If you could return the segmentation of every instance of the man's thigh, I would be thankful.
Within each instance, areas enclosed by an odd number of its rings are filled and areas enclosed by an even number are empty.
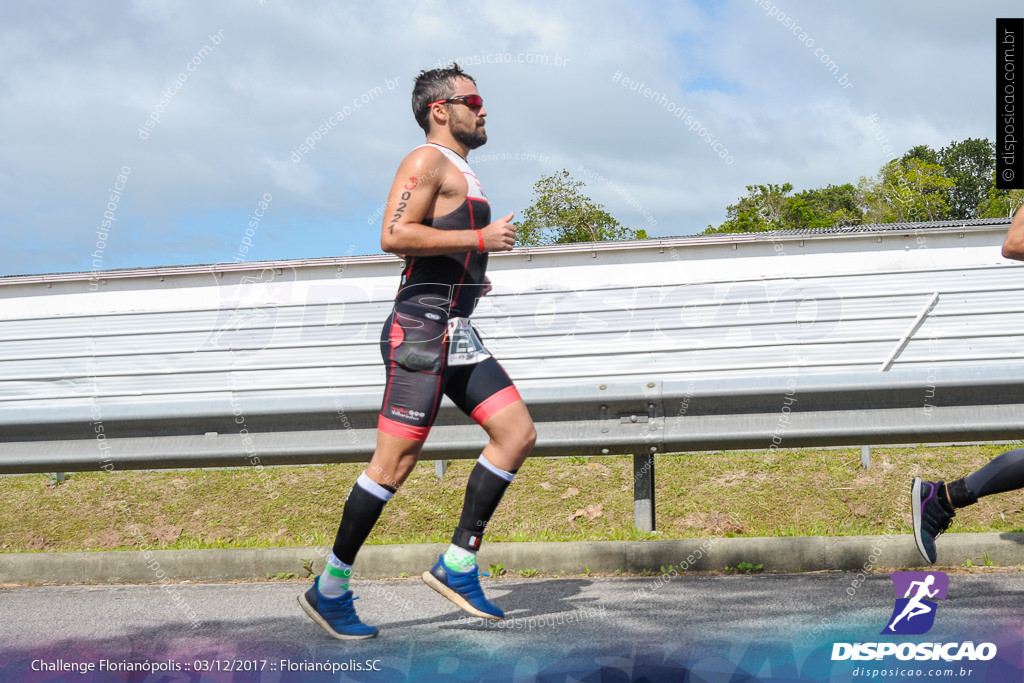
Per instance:
[[[445,392],[457,407],[483,427],[495,416],[508,406],[521,398],[511,379],[497,360],[492,357],[476,364],[464,366],[451,370],[451,374],[446,383]]]

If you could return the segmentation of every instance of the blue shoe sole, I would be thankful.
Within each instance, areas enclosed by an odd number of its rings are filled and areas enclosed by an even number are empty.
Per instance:
[[[363,635],[350,635],[341,633],[335,630],[316,610],[307,600],[305,594],[298,595],[298,602],[305,613],[315,622],[334,638],[341,640],[358,640],[371,638],[376,636],[378,632],[376,629],[371,633]]]
[[[504,618],[483,611],[478,609],[472,605],[458,593],[439,580],[428,570],[423,573],[422,578],[424,582],[434,590],[464,611],[474,616],[487,619],[496,620],[501,620]]]

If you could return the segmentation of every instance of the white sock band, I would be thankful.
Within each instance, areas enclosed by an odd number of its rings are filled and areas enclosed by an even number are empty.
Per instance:
[[[386,503],[393,497],[393,493],[371,479],[364,471],[358,478],[356,484],[372,495]]]
[[[481,454],[478,459],[478,463],[482,465],[491,472],[502,479],[508,482],[512,482],[515,476],[515,473],[509,472],[501,469],[491,463]]]

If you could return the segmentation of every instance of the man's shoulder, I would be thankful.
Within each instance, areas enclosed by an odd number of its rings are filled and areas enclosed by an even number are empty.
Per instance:
[[[439,184],[443,181],[445,176],[459,171],[442,151],[431,145],[424,145],[414,149],[404,158],[400,166],[400,171],[416,184],[432,181]]]
[[[405,156],[401,165],[406,165],[413,166],[419,169],[428,170],[432,168],[440,170],[451,163],[443,152],[433,145],[422,145],[415,148]]]

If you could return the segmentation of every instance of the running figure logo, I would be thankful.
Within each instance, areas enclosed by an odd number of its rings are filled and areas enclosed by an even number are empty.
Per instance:
[[[896,599],[894,608],[888,624],[881,634],[919,635],[925,633],[931,629],[934,623],[937,606],[936,600],[945,600],[950,580],[944,572],[895,572],[889,575],[894,585]]]

